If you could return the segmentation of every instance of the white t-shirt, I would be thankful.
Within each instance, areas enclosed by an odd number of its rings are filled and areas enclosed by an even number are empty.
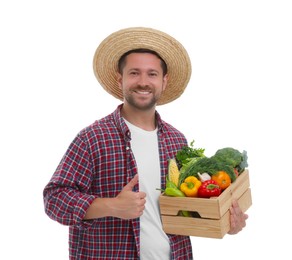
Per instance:
[[[140,254],[141,260],[162,260],[170,259],[170,248],[168,236],[163,232],[160,215],[159,204],[159,197],[161,192],[158,190],[161,186],[161,181],[160,166],[157,130],[151,131],[146,131],[133,125],[126,121],[127,124],[131,132],[131,148],[137,164],[139,179],[139,185],[140,191],[146,192],[146,200],[145,209],[142,216],[140,218]]]

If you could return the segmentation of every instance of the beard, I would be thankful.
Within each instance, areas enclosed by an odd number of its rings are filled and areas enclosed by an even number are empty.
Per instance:
[[[128,91],[130,92],[124,93],[124,98],[127,102],[128,104],[137,109],[145,111],[151,109],[156,106],[156,104],[159,98],[160,98],[160,93],[159,95],[154,93],[154,95],[152,95],[152,97],[150,100],[147,96],[147,101],[145,100],[140,100],[144,98],[143,97],[139,98],[135,97],[135,95],[131,95],[132,91]],[[134,90],[147,90],[147,88],[143,87],[138,87]],[[153,93],[153,91],[151,92]]]

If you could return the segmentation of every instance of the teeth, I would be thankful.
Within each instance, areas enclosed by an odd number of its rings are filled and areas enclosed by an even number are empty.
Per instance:
[[[148,91],[137,91],[137,93],[141,94],[145,94],[144,95],[151,93]]]

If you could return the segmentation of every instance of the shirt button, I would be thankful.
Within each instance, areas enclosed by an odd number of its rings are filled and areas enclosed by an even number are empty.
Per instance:
[[[129,150],[131,148],[128,146],[127,145],[126,150]]]

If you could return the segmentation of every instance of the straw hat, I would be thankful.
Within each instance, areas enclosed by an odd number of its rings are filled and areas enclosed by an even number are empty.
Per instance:
[[[182,44],[168,34],[151,28],[137,27],[133,27],[131,28],[123,29],[113,33],[103,40],[96,50],[93,62],[94,74],[99,82],[106,91],[118,99],[123,100],[122,92],[117,83],[118,61],[123,54],[133,49],[144,48],[157,52],[166,63],[168,68],[168,82],[165,90],[159,100],[158,105],[166,104],[178,98],[184,91],[190,79],[191,73],[191,64],[189,56]]]

